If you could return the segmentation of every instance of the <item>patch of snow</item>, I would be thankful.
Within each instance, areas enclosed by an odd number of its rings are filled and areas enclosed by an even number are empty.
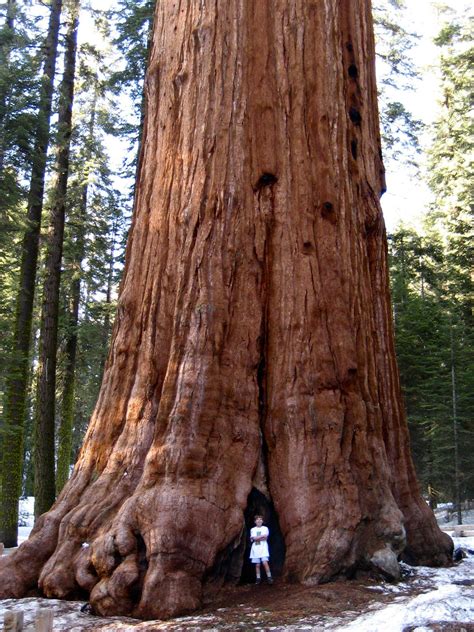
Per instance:
[[[32,529],[32,526],[29,526],[25,527],[19,527],[18,530],[18,543],[20,544],[26,540],[27,540],[29,536]]]
[[[399,599],[395,602],[383,607],[372,613],[366,613],[347,623],[342,628],[338,625],[326,628],[337,631],[342,630],[349,632],[380,632],[380,630],[390,630],[390,632],[402,632],[407,626],[416,626],[416,632],[423,632],[428,624],[444,622],[459,623],[474,623],[474,607],[473,590],[471,586],[462,586],[452,583],[474,578],[474,555],[471,554],[459,564],[449,568],[438,568],[418,567],[414,568],[415,582],[421,587],[427,587],[427,592],[414,596]],[[453,538],[455,547],[459,546],[470,549],[474,549],[474,537]],[[405,582],[401,582],[396,585],[401,588]],[[392,592],[387,584],[386,591]]]
[[[444,621],[464,623],[474,621],[474,601],[472,597],[472,588],[462,587],[454,585],[439,585],[429,592],[398,603],[391,604],[372,614],[359,617],[354,621],[344,626],[344,630],[348,632],[378,632],[383,629],[393,632],[401,632],[408,626],[412,625],[419,626]],[[334,628],[338,630],[343,628]]]
[[[25,497],[20,499],[19,504],[19,525],[23,528],[32,528],[34,523],[34,497]]]
[[[115,617],[104,619],[84,613],[79,610],[84,602],[76,602],[35,598],[26,598],[21,600],[9,599],[0,601],[0,621],[3,619],[5,612],[23,611],[24,615],[24,628],[25,632],[29,632],[35,630],[35,623],[38,612],[45,609],[53,610],[54,614],[53,627],[54,631],[71,632],[79,632],[90,629],[90,630],[97,629],[97,626],[116,621],[118,623],[140,623],[139,621],[124,617]]]

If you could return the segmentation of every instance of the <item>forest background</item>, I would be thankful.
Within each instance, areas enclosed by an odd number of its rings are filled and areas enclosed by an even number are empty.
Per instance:
[[[16,543],[19,495],[35,496],[37,516],[48,509],[70,473],[97,397],[113,321],[133,203],[133,188],[144,108],[143,90],[154,0],[64,1],[6,0],[0,7],[0,541]],[[464,2],[452,0],[444,4],[417,3],[418,12],[400,0],[374,0],[383,149],[389,189],[382,202],[387,214],[392,298],[398,360],[408,417],[414,459],[423,492],[430,503],[453,502],[460,521],[462,502],[474,498],[473,448],[474,365],[472,254],[473,250],[472,125],[473,15]],[[417,54],[429,38],[429,65]],[[419,22],[421,4],[426,12],[426,22]]]

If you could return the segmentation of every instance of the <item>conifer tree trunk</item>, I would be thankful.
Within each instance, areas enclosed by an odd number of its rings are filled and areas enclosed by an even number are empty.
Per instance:
[[[10,66],[11,49],[15,33],[15,20],[17,9],[17,4],[16,0],[7,0],[5,23],[3,27],[2,40],[0,48],[0,67],[6,69]],[[5,143],[5,118],[7,106],[7,102],[9,91],[9,83],[6,81],[0,83],[0,180],[2,177],[4,166],[5,152],[6,148]]]
[[[62,0],[52,0],[48,30],[45,46],[42,87],[28,200],[28,209],[27,213],[28,227],[23,239],[19,287],[17,299],[11,368],[6,379],[5,392],[4,431],[2,469],[2,484],[0,502],[0,540],[7,546],[17,546],[18,500],[21,493],[23,448],[23,438],[28,377],[31,330],[41,220],[47,155],[50,136],[50,123]]]
[[[116,255],[117,237],[119,229],[117,220],[114,220],[112,231],[112,236],[110,248],[110,252],[108,258],[108,265],[106,289],[105,304],[105,313],[103,325],[103,335],[104,345],[103,352],[102,369],[104,369],[106,364],[108,348],[107,341],[109,341],[112,327],[111,311],[112,301],[112,294],[114,282],[114,266],[116,262]]]
[[[450,322],[450,348],[451,370],[451,403],[453,427],[454,461],[454,501],[456,512],[458,525],[462,524],[461,496],[460,489],[459,447],[457,404],[456,368],[456,363],[454,343],[453,324],[452,316]]]
[[[60,103],[58,123],[59,134],[57,160],[57,179],[54,187],[45,264],[45,277],[43,293],[39,348],[39,356],[34,456],[35,478],[35,516],[37,517],[49,509],[55,500],[55,423],[56,367],[60,279],[64,232],[66,197],[69,172],[70,143],[72,128],[72,110],[73,102],[78,28],[80,4],[79,0],[71,0],[69,8],[69,22],[66,36],[64,70],[60,91]]]
[[[37,582],[46,596],[63,598],[87,590],[93,608],[100,614],[129,614],[144,618],[166,617],[198,608],[204,590],[215,590],[224,580],[238,581],[245,556],[245,521],[258,508],[275,527],[274,563],[282,567],[283,578],[312,584],[368,568],[393,578],[399,574],[397,555],[406,549],[414,562],[441,564],[450,560],[452,541],[438,530],[433,514],[420,496],[410,456],[395,359],[388,288],[385,232],[378,199],[384,186],[380,153],[370,1],[366,0],[299,0],[251,1],[233,0],[223,3],[158,3],[147,83],[147,111],[134,214],[116,322],[100,395],[74,473],[50,512],[41,518],[27,543],[2,563],[0,595],[22,594]]]
[[[76,231],[75,255],[73,264],[74,270],[74,277],[71,284],[70,293],[70,308],[67,316],[68,322],[65,349],[65,372],[62,403],[62,412],[58,435],[58,451],[56,473],[56,491],[58,495],[69,477],[72,445],[72,433],[75,403],[76,361],[78,340],[77,329],[79,321],[79,312],[81,289],[82,264],[85,253],[84,234],[87,211],[89,180],[89,167],[91,159],[90,147],[94,141],[97,97],[97,86],[91,109],[88,136],[88,144],[89,150],[86,154],[85,160],[87,170],[84,176],[78,221]]]

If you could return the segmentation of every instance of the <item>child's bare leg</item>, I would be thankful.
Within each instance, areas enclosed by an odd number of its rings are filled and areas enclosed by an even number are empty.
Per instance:
[[[257,563],[256,565],[255,563],[256,577],[257,582],[260,582],[261,576],[261,567],[260,563]]]
[[[263,565],[266,573],[267,578],[269,581],[272,580],[272,576],[270,568],[268,561],[263,561]]]

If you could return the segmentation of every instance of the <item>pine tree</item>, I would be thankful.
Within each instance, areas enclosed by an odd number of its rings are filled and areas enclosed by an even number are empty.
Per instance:
[[[144,84],[150,50],[153,20],[157,0],[119,0],[117,10],[111,12],[110,16],[114,21],[116,32],[114,43],[122,58],[122,68],[114,72],[110,78],[110,88],[128,99],[129,109],[134,115],[132,119],[122,113],[122,120],[118,126],[120,133],[129,139],[132,159],[127,161],[127,172],[135,177],[143,127],[145,108],[145,97]]]
[[[452,16],[435,41],[441,52],[440,61],[442,100],[440,115],[434,126],[434,141],[430,151],[430,184],[435,194],[435,200],[430,215],[430,220],[444,236],[446,252],[446,267],[445,298],[449,315],[449,365],[451,377],[450,417],[452,425],[451,457],[452,463],[450,480],[452,496],[456,502],[459,522],[461,521],[460,504],[461,499],[474,492],[474,473],[471,455],[474,448],[474,433],[472,427],[472,417],[474,409],[474,375],[472,361],[474,354],[474,299],[472,268],[474,248],[474,199],[472,183],[472,161],[474,130],[473,118],[468,116],[473,100],[473,88],[474,48],[472,44],[474,32],[474,19],[467,13]]]
[[[34,135],[35,110],[38,105],[39,90],[38,71],[38,43],[42,39],[34,22],[23,13],[24,3],[10,0],[0,7],[0,55],[0,332],[0,398],[4,391],[4,380],[8,371],[5,363],[11,350],[14,320],[11,307],[15,300],[15,287],[18,283],[21,237],[26,228],[25,213],[27,191],[25,183],[30,174],[32,155],[32,139]]]
[[[86,148],[85,152],[81,152],[81,158],[84,162],[84,167],[80,172],[80,179],[77,187],[76,206],[77,210],[74,217],[73,212],[74,207],[70,200],[70,224],[74,226],[69,264],[72,274],[70,281],[66,319],[64,349],[64,374],[62,392],[62,405],[60,423],[58,433],[58,449],[56,473],[56,492],[60,492],[69,475],[69,470],[71,459],[76,375],[76,366],[78,339],[79,310],[81,297],[81,285],[83,274],[83,260],[85,256],[85,235],[87,216],[88,195],[92,163],[92,146],[94,138],[97,114],[98,82],[97,77],[92,91],[93,95],[88,125],[88,136],[85,144]]]
[[[21,491],[23,444],[23,433],[28,375],[31,326],[35,284],[47,154],[50,137],[50,123],[52,108],[52,101],[62,0],[52,0],[51,5],[48,32],[44,49],[44,61],[41,92],[36,127],[30,184],[28,196],[27,225],[22,244],[21,263],[11,358],[5,386],[4,409],[4,424],[1,497],[0,502],[0,538],[6,546],[15,546],[17,542],[18,500]]]
[[[59,430],[57,473],[57,490],[61,489],[68,476],[72,455],[79,447],[99,389],[111,328],[111,316],[115,307],[115,298],[119,272],[117,265],[123,250],[123,233],[128,222],[126,215],[129,204],[119,196],[113,185],[108,156],[104,148],[105,131],[110,129],[112,106],[108,89],[108,76],[102,72],[100,77],[97,68],[106,66],[102,55],[88,46],[83,52],[79,78],[78,111],[71,166],[71,186],[69,190],[69,219],[66,228],[65,259],[65,280],[63,302],[67,304],[61,356],[62,395]]]
[[[64,231],[67,189],[69,174],[70,146],[72,127],[72,112],[74,93],[77,43],[77,34],[79,22],[80,0],[71,0],[67,3],[68,15],[68,25],[65,38],[64,71],[60,89],[60,100],[58,122],[57,178],[53,189],[45,267],[41,320],[35,432],[35,516],[37,517],[49,509],[55,498],[55,410],[56,388],[56,365],[58,342],[59,297]]]
[[[412,90],[419,77],[410,52],[416,41],[418,35],[406,28],[406,3],[402,0],[376,0],[373,5],[373,12],[378,62],[379,101],[383,150],[385,162],[389,163],[402,161],[406,166],[417,167],[417,154],[420,150],[419,137],[423,127],[421,122],[415,118],[403,103],[403,91]]]
[[[440,491],[442,481],[446,475],[446,464],[439,461],[436,447],[446,440],[445,432],[446,400],[449,396],[449,371],[446,361],[446,353],[449,347],[446,312],[442,297],[444,251],[440,238],[433,233],[428,236],[419,235],[413,230],[401,226],[389,237],[390,251],[392,295],[396,336],[397,356],[406,405],[415,463],[420,481],[425,492],[435,490]]]
[[[123,253],[130,212],[131,200],[115,191],[102,137],[107,132],[129,140],[132,159],[126,161],[125,173],[130,173],[130,167],[135,168],[138,136],[143,122],[144,95],[143,84],[146,69],[150,35],[155,1],[121,2],[119,10],[108,13],[105,21],[102,11],[95,11],[97,24],[104,37],[110,37],[109,23],[113,21],[114,44],[121,53],[123,68],[102,75],[100,81],[92,68],[107,68],[102,54],[88,46],[84,54],[94,61],[89,66],[85,60],[81,68],[81,77],[89,84],[85,89],[85,95],[92,84],[101,84],[99,101],[94,104],[84,102],[85,109],[91,112],[97,106],[94,140],[79,158],[87,164],[92,151],[92,169],[89,173],[90,181],[84,231],[84,261],[82,274],[75,277],[67,301],[78,304],[73,297],[81,284],[83,296],[80,300],[82,314],[78,316],[76,328],[71,325],[75,319],[69,319],[65,334],[63,364],[64,379],[59,431],[61,437],[69,437],[58,442],[58,476],[64,478],[69,470],[69,438],[72,432],[72,452],[76,454],[81,442],[98,393],[107,351],[107,347],[116,301],[116,291],[121,274]],[[117,112],[115,96],[119,94],[130,103],[136,120],[128,119],[129,113]],[[74,379],[72,374],[71,349],[76,344],[76,369]],[[87,180],[87,176],[79,169],[76,175]],[[74,401],[72,405],[72,385],[74,381]],[[82,220],[75,220],[73,224],[80,225]]]

